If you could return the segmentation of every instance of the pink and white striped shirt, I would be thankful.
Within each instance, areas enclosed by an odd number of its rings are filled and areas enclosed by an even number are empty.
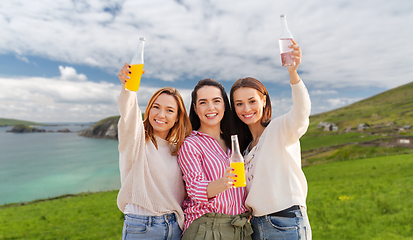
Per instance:
[[[188,196],[183,202],[183,206],[185,217],[184,232],[193,221],[206,213],[220,213],[234,215],[240,214],[248,211],[244,204],[245,202],[245,187],[231,188],[210,199],[207,198],[207,187],[209,183],[223,177],[225,170],[230,164],[230,148],[226,154],[217,141],[208,135],[197,131],[193,131],[190,136],[186,138],[178,153],[178,161],[182,171]]]

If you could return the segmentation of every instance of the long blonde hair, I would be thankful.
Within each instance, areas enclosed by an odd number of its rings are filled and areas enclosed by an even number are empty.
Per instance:
[[[175,88],[169,87],[165,87],[160,89],[154,93],[149,101],[145,111],[144,118],[145,137],[145,141],[151,140],[157,149],[157,143],[153,133],[153,128],[149,121],[149,116],[150,110],[158,97],[162,94],[167,94],[173,97],[176,101],[178,107],[178,111],[177,120],[172,128],[170,129],[166,139],[171,145],[171,155],[177,155],[178,152],[185,138],[185,137],[189,136],[192,130],[191,124],[188,117],[185,107],[184,102],[179,92]]]

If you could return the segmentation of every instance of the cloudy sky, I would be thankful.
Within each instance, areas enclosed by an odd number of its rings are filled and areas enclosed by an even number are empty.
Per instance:
[[[174,0],[1,0],[0,8],[0,118],[11,118],[41,122],[92,122],[118,114],[116,103],[120,88],[117,72],[125,62],[130,62],[140,37],[145,37],[145,73],[138,93],[140,104],[143,109],[154,91],[163,86],[172,86],[179,89],[186,102],[190,102],[190,92],[198,80],[205,78],[213,78],[223,83],[228,92],[233,82],[241,77],[252,76],[262,81],[269,90],[273,104],[275,117],[285,113],[291,108],[291,94],[287,69],[281,67],[278,45],[280,30],[279,14],[286,14],[290,29],[303,52],[303,59],[299,69],[300,76],[308,87],[312,101],[312,115],[344,106],[387,90],[413,81],[413,1],[399,0],[336,0],[330,1],[308,0],[206,0],[202,1]]]

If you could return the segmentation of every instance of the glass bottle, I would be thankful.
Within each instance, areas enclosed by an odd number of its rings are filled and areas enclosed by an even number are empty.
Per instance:
[[[237,135],[232,135],[231,138],[232,146],[232,150],[230,160],[231,167],[235,170],[231,173],[233,173],[237,175],[237,176],[238,177],[232,178],[236,180],[236,182],[234,182],[234,187],[242,187],[246,186],[245,171],[244,164],[244,160],[239,148],[238,137]]]
[[[138,91],[139,89],[141,78],[143,72],[144,60],[144,48],[145,38],[141,37],[139,40],[138,46],[136,51],[130,63],[131,67],[130,70],[131,74],[129,74],[130,79],[126,82],[125,88],[131,91]]]
[[[281,24],[281,33],[279,39],[279,44],[281,56],[282,64],[283,67],[294,66],[296,64],[293,58],[291,57],[290,52],[292,52],[292,49],[288,47],[290,46],[294,43],[292,42],[293,36],[289,30],[287,24],[286,16],[282,14],[281,16],[280,14]]]

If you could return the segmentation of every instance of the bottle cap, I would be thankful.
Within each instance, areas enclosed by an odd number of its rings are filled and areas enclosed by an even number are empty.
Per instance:
[[[283,14],[280,15],[281,18],[286,16]]]
[[[138,40],[142,40],[145,41],[145,39],[146,38],[142,37]]]

